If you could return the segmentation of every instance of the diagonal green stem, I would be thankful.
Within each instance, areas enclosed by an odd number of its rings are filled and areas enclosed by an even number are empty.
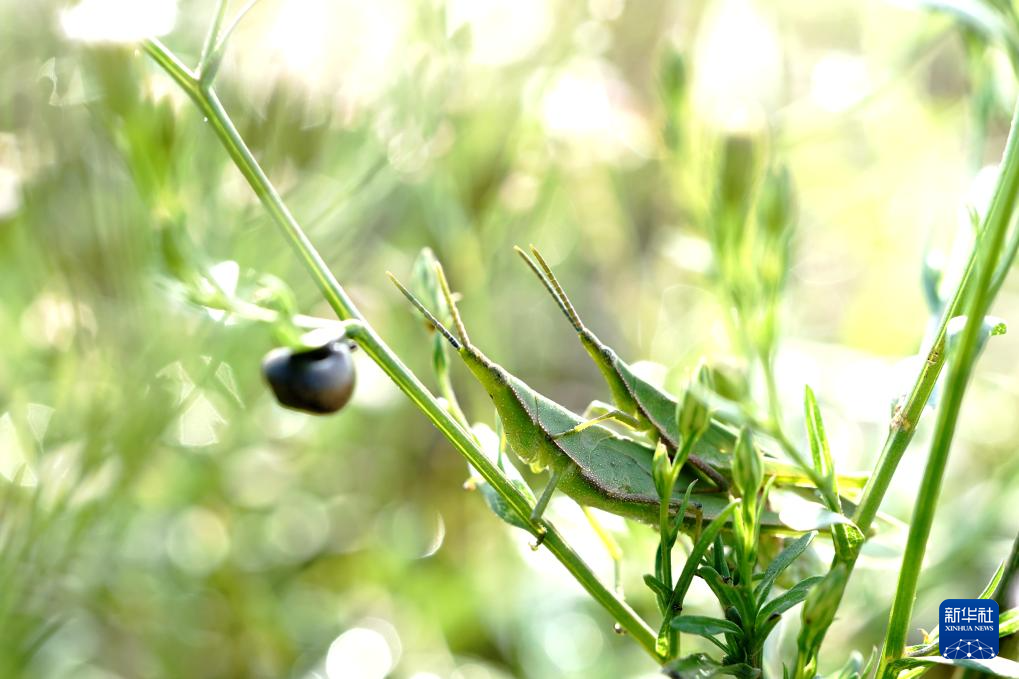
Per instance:
[[[477,446],[472,439],[369,325],[332,273],[248,148],[210,85],[201,82],[196,75],[159,41],[146,40],[143,47],[153,60],[186,92],[203,114],[235,164],[309,272],[339,318],[348,321],[348,333],[441,432],[478,472],[503,498],[534,535],[545,533],[543,543],[595,600],[656,660],[662,659],[656,648],[656,636],[647,623],[600,581],[590,568],[550,523],[531,519],[532,508],[527,500]]]
[[[939,327],[917,379],[906,401],[897,408],[875,472],[868,481],[853,520],[864,533],[870,529],[899,462],[911,442],[918,423],[945,364],[945,341],[948,322],[960,314],[964,300],[971,289],[971,276],[984,238],[982,233],[974,244],[966,267],[951,301],[946,307],[940,320]]]
[[[944,366],[947,324],[954,317],[962,315],[965,301],[973,296],[976,285],[973,274],[982,251],[990,235],[1007,230],[1011,209],[1008,214],[996,213],[992,224],[990,212],[985,228],[979,233],[962,276],[950,301],[946,306],[923,365],[907,398],[896,410],[875,471],[867,482],[859,505],[853,517],[854,522],[866,536],[869,532],[899,463],[912,440],[919,420],[928,402]],[[1013,195],[1018,191],[1013,179],[1003,168],[1014,168],[1019,161],[1019,150],[1015,146],[1015,118],[1004,154],[995,197]],[[990,298],[995,295],[1015,253],[1010,243],[994,278]],[[808,662],[815,654],[824,638],[824,631],[814,630],[811,635],[815,641],[804,657]],[[849,577],[839,577],[832,595],[836,606],[844,594]],[[851,574],[859,554],[859,547],[842,562]],[[805,642],[808,635],[801,631],[801,642]],[[805,668],[802,662],[796,671],[802,672]]]
[[[218,0],[216,11],[205,38],[201,52],[198,71],[201,72],[207,64],[217,42],[221,27],[224,21],[229,2],[228,0]]]
[[[939,412],[929,455],[913,515],[877,677],[884,677],[890,663],[903,655],[920,572],[964,395],[978,355],[981,326],[997,291],[994,285],[995,274],[1012,218],[1019,189],[1019,103],[1017,103],[995,193],[981,232],[985,236],[974,246],[978,253],[978,281],[971,295],[967,296],[967,321],[960,345],[955,349],[945,388],[945,400]],[[1000,264],[1008,268],[1012,262],[1004,261]]]

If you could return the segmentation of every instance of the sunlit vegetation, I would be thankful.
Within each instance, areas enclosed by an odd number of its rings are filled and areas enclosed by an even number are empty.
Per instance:
[[[1019,465],[1015,344],[1007,325],[1019,308],[1011,268],[1019,245],[1018,12],[1007,0],[877,3],[716,0],[687,3],[614,0],[240,1],[84,0],[0,4],[0,617],[0,677],[114,679],[146,677],[343,679],[709,677],[917,677],[927,672],[1018,676]],[[937,607],[943,598],[994,598],[1001,608],[1001,656],[983,667],[938,656]]]

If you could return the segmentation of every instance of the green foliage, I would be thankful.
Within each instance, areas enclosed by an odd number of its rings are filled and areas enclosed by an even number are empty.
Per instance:
[[[906,632],[929,621],[933,591],[975,591],[998,559],[999,538],[1016,532],[1004,507],[1014,490],[1014,366],[998,336],[1016,304],[1004,285],[1019,245],[1009,171],[999,178],[993,207],[962,205],[960,184],[1003,139],[1014,81],[998,50],[1016,63],[1016,11],[1005,2],[916,2],[954,18],[955,24],[873,6],[805,12],[795,5],[744,7],[760,37],[735,41],[741,73],[771,63],[753,51],[781,36],[780,83],[761,95],[767,75],[726,82],[711,35],[727,36],[720,3],[694,3],[680,12],[632,3],[528,4],[490,24],[448,3],[320,3],[323,17],[295,14],[288,3],[182,3],[175,30],[156,41],[97,44],[75,38],[74,7],[45,2],[0,9],[0,314],[5,333],[0,369],[0,669],[2,677],[214,677],[452,676],[625,677],[659,666],[671,677],[869,677],[874,662],[851,650],[880,644],[887,602],[896,601],[879,673],[913,678],[938,665],[936,628],[909,647]],[[342,336],[356,344],[360,387],[340,416],[316,422],[278,408],[258,377],[259,358],[274,346],[299,351]],[[549,257],[522,253],[581,338],[581,353],[506,263],[511,244],[535,240]],[[922,491],[890,481],[929,405],[941,408]],[[929,314],[935,319],[889,426],[870,406],[890,396],[868,375],[892,373],[886,359],[912,352]],[[411,271],[409,289],[427,311],[428,344],[383,287],[383,270]],[[879,506],[901,517],[917,506],[897,591],[884,566],[868,569],[899,537]],[[980,595],[1004,598],[1015,576],[1019,543]],[[502,524],[527,531],[554,559],[518,555]],[[591,524],[592,550],[568,503],[548,502],[557,489],[581,504]],[[944,263],[933,263],[957,212],[968,214]],[[474,339],[513,374],[476,351],[459,322],[454,298],[464,306]],[[547,262],[555,267],[604,343],[583,323]],[[481,389],[448,359],[452,337]],[[1016,634],[1019,615],[1002,601],[1002,634]],[[464,299],[448,293],[435,252],[447,263]],[[911,273],[923,249],[926,309]],[[940,492],[951,446],[959,462],[944,483],[972,492]],[[712,88],[747,101],[717,111]],[[603,583],[602,546],[613,562],[615,587]],[[574,580],[589,599],[575,596],[545,565]],[[518,460],[553,472],[539,498],[540,480]],[[436,396],[410,370],[430,365]],[[717,601],[707,604],[690,592],[699,578]],[[971,379],[978,355],[996,374]],[[976,670],[1016,675],[1006,660]],[[964,390],[970,422],[956,431]]]

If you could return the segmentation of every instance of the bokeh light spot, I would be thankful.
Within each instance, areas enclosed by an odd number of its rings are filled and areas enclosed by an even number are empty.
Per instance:
[[[279,556],[288,561],[301,561],[311,556],[320,550],[325,543],[329,530],[329,517],[321,501],[308,493],[294,493],[282,499],[268,521],[268,531],[269,537]]]
[[[329,679],[384,679],[395,664],[394,654],[384,635],[373,629],[357,627],[343,633],[330,645],[326,660],[326,672]]]
[[[69,38],[86,42],[131,42],[166,34],[173,28],[176,18],[177,0],[83,0],[76,5],[60,13],[61,28]]]
[[[198,507],[187,510],[180,514],[171,526],[165,545],[166,553],[174,564],[182,570],[194,574],[205,574],[215,569],[226,556],[229,550],[229,536],[221,519],[214,513],[207,509]]]

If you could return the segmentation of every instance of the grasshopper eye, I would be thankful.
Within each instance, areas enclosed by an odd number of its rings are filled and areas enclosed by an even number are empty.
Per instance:
[[[323,346],[304,351],[294,351],[288,348],[276,348],[267,353],[262,362],[262,373],[278,402],[285,407],[314,414],[326,414],[338,411],[351,399],[356,381],[356,374],[349,344],[343,341],[331,341]]]

